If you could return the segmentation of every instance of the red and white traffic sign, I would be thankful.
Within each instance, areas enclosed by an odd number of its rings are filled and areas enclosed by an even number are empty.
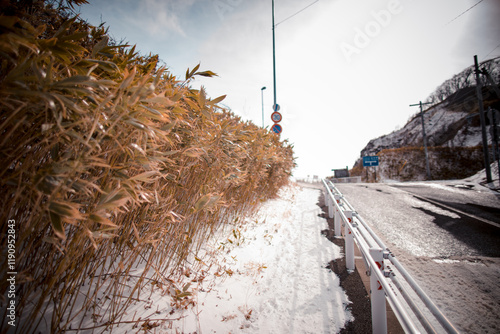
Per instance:
[[[275,123],[271,128],[271,131],[277,134],[280,134],[282,132],[282,128],[281,125]]]
[[[271,118],[274,123],[279,123],[282,119],[282,115],[278,112],[276,111],[271,114]]]

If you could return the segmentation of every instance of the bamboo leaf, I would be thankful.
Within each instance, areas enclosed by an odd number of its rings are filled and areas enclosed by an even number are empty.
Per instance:
[[[175,126],[177,122],[175,121],[173,122],[172,122],[162,127],[161,126],[161,130],[166,132],[170,132],[174,126]]]
[[[92,66],[96,64],[98,64],[104,71],[108,72],[112,72],[119,71],[118,67],[114,62],[101,60],[93,59],[85,59],[80,61],[77,65],[86,66],[84,65]],[[112,82],[114,81],[109,81]]]
[[[199,64],[195,66],[192,71],[189,71],[189,67],[187,70],[186,75],[186,80],[187,80],[192,77],[199,68],[200,66],[200,64]]]
[[[66,240],[66,237],[64,229],[62,223],[61,217],[57,214],[53,212],[50,212],[50,216],[51,222],[54,232],[56,236],[63,240]]]
[[[118,237],[118,235],[110,233],[108,233],[100,231],[94,231],[96,232],[92,232],[92,236],[97,239],[99,238],[102,239],[110,239],[116,237]]]
[[[204,71],[202,72],[196,72],[195,75],[201,75],[199,76],[209,77],[218,76],[217,74],[211,71]]]
[[[200,107],[203,108],[206,104],[206,93],[204,87],[202,86],[199,92],[198,97],[198,102]]]
[[[74,86],[80,84],[85,84],[91,82],[93,78],[89,76],[83,75],[75,75],[62,80],[58,81],[53,84],[54,87],[67,86]]]
[[[168,119],[164,114],[156,109],[143,105],[139,105],[143,108],[149,111],[150,112],[149,116],[153,118],[162,121]]]
[[[156,181],[159,174],[157,171],[147,171],[149,172],[145,172],[132,177],[131,180],[139,181],[149,183]]]
[[[93,47],[91,57],[94,58],[96,57],[97,53],[107,46],[108,46],[109,39],[106,35]]]
[[[83,219],[83,218],[79,210],[79,205],[78,205],[74,203],[65,202],[51,201],[49,204],[49,211],[59,216],[60,217],[64,217],[70,219]]]
[[[107,218],[102,216],[102,215],[95,213],[89,215],[89,219],[102,225],[110,226],[110,227],[114,228],[118,228],[118,225],[117,225]]]
[[[121,189],[117,189],[112,191],[107,195],[102,197],[100,202],[96,209],[97,212],[107,209],[110,210],[115,210],[127,204],[130,199],[129,195],[125,190]]]
[[[219,201],[221,197],[221,195],[212,195],[210,198],[210,199],[206,206],[208,208],[215,206]]]
[[[137,72],[137,70],[135,66],[130,73],[128,72],[127,71],[124,79],[120,85],[119,88],[121,90],[125,89],[129,87],[133,81]]]
[[[132,222],[132,224],[134,235],[137,241],[140,242],[141,240],[139,233],[135,224],[135,223]]]
[[[176,295],[175,297],[179,299],[190,296],[193,294],[190,292],[183,292],[181,293]]]
[[[200,157],[201,156],[205,153],[203,149],[199,148],[190,148],[183,152],[183,154],[189,157],[196,158]]]
[[[75,41],[79,41],[84,38],[87,37],[88,33],[86,32],[78,32],[70,35],[62,36],[58,39],[62,41],[70,40]]]
[[[202,197],[196,202],[194,206],[195,210],[196,211],[200,211],[209,203],[211,196],[211,194],[207,194]]]
[[[216,98],[211,100],[210,103],[212,105],[214,105],[222,101],[226,98],[226,95],[221,95],[223,96],[220,96]]]
[[[156,96],[149,98],[140,100],[143,102],[161,104],[162,106],[163,107],[170,107],[176,104],[167,97],[161,96]]]
[[[139,151],[142,155],[147,156],[147,154],[140,146],[135,143],[133,143],[129,145],[131,146],[135,149]]]

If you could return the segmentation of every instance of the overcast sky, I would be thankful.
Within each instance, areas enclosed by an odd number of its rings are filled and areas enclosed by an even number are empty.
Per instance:
[[[500,0],[275,0],[277,101],[283,114],[281,139],[287,139],[294,144],[298,165],[295,176],[332,175],[331,169],[351,168],[369,140],[389,133],[405,124],[419,109],[408,105],[425,100],[440,84],[473,63],[473,57],[477,54],[480,61],[500,56]],[[265,126],[270,126],[273,100],[272,29],[272,0],[90,0],[91,4],[80,7],[81,17],[96,25],[105,21],[113,38],[135,44],[142,54],[158,54],[173,74],[183,79],[187,68],[201,63],[201,70],[213,70],[219,77],[197,80],[193,86],[204,85],[211,98],[227,94],[224,102],[233,112],[262,126],[262,86],[268,87],[263,91],[264,101]]]

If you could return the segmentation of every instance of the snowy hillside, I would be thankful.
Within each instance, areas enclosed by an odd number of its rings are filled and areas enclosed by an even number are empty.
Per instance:
[[[481,131],[480,127],[473,124],[468,124],[466,117],[469,113],[451,110],[446,106],[442,104],[425,111],[425,126],[428,146],[464,146],[471,147],[480,145],[481,141]],[[423,145],[422,123],[420,115],[416,115],[413,119],[408,122],[404,127],[391,133],[372,140],[367,145],[361,152],[361,156],[375,155],[384,149],[389,149],[407,147],[419,147]]]
[[[478,103],[475,86],[467,86],[454,90],[445,84],[451,85],[453,81],[448,81],[444,84],[448,89],[448,95],[442,101],[424,110],[424,121],[431,171],[431,179],[447,179],[462,178],[473,175],[484,167],[483,159],[481,126],[478,111]],[[404,127],[391,133],[372,140],[361,151],[360,157],[351,172],[352,176],[362,176],[365,182],[375,180],[374,171],[362,168],[362,157],[367,156],[378,155],[380,162],[377,179],[390,179],[404,181],[426,179],[425,157],[421,115],[417,107],[417,112]],[[492,85],[485,85],[483,89],[484,110],[493,109],[500,110],[500,99]],[[472,71],[468,68],[455,77],[464,81],[469,80]],[[487,119],[488,143],[492,145],[491,127]],[[444,91],[443,86],[439,86],[437,91]],[[492,155],[490,161],[494,161]]]

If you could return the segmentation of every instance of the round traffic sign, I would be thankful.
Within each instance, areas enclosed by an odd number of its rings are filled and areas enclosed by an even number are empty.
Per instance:
[[[276,111],[271,114],[271,118],[274,123],[279,123],[282,119],[282,115],[278,112]]]
[[[280,134],[282,132],[282,128],[281,125],[275,123],[271,128],[271,131],[277,134]]]
[[[277,112],[278,110],[279,112],[280,108],[279,104],[274,104],[273,107],[273,111]]]

